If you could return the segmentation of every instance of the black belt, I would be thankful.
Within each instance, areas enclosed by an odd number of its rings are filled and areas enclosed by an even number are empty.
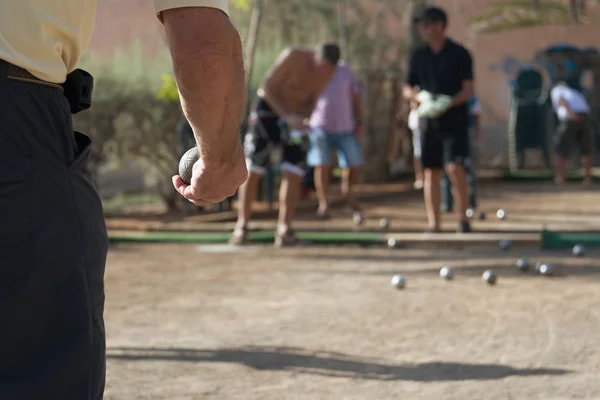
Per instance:
[[[63,87],[58,84],[45,81],[36,77],[26,70],[22,68],[9,63],[7,63],[7,78],[13,80],[30,83],[37,84],[50,87],[64,91]]]

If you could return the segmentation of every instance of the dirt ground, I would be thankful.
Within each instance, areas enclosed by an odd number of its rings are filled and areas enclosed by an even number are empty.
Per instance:
[[[392,399],[472,400],[519,399],[600,399],[600,349],[597,336],[600,329],[599,252],[590,252],[583,258],[574,259],[568,252],[546,252],[522,246],[503,253],[494,246],[437,250],[337,247],[275,250],[271,247],[250,247],[243,252],[228,252],[226,247],[200,247],[192,245],[121,245],[110,248],[106,280],[107,303],[106,310],[108,363],[106,400],[168,399],[173,400],[217,399],[221,400]],[[541,260],[555,264],[561,276],[546,278],[517,272],[514,263],[519,256],[528,256],[531,262]],[[489,267],[499,274],[498,284],[492,288],[481,281],[481,273]],[[456,268],[455,281],[442,281],[437,273],[444,264]],[[402,292],[391,287],[390,278],[398,272],[407,278],[407,287]]]

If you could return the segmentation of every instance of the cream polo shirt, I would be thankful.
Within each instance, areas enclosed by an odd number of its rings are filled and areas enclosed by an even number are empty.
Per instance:
[[[28,70],[33,75],[48,82],[63,83],[67,74],[74,70],[82,54],[88,45],[94,27],[97,0],[0,0],[0,59]],[[220,9],[228,13],[227,0],[153,0],[157,14],[168,9],[184,7],[211,7]]]

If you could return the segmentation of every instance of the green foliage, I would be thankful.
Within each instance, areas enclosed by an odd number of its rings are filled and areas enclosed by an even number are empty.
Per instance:
[[[89,57],[82,61],[82,66],[95,76],[96,85],[94,93],[94,103],[92,109],[74,116],[74,127],[91,136],[94,143],[92,150],[92,171],[95,176],[100,167],[108,163],[115,164],[132,160],[144,170],[146,183],[157,189],[168,207],[174,207],[177,195],[171,186],[171,177],[176,170],[179,158],[178,138],[175,129],[181,115],[176,86],[170,72],[171,64],[167,53],[151,58],[145,55],[143,51],[136,49],[137,44],[128,52],[117,53],[111,60]]]
[[[157,94],[157,98],[162,101],[173,102],[179,101],[179,95],[177,86],[176,81],[173,75],[164,72],[161,76],[162,85]]]
[[[233,0],[233,6],[238,9],[246,11],[249,10],[252,0]]]

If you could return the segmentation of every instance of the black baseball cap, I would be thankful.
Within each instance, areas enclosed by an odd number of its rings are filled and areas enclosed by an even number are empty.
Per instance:
[[[417,23],[426,21],[429,22],[442,22],[445,26],[447,23],[447,16],[446,12],[442,9],[438,7],[428,7],[421,12],[415,15],[414,20]]]

